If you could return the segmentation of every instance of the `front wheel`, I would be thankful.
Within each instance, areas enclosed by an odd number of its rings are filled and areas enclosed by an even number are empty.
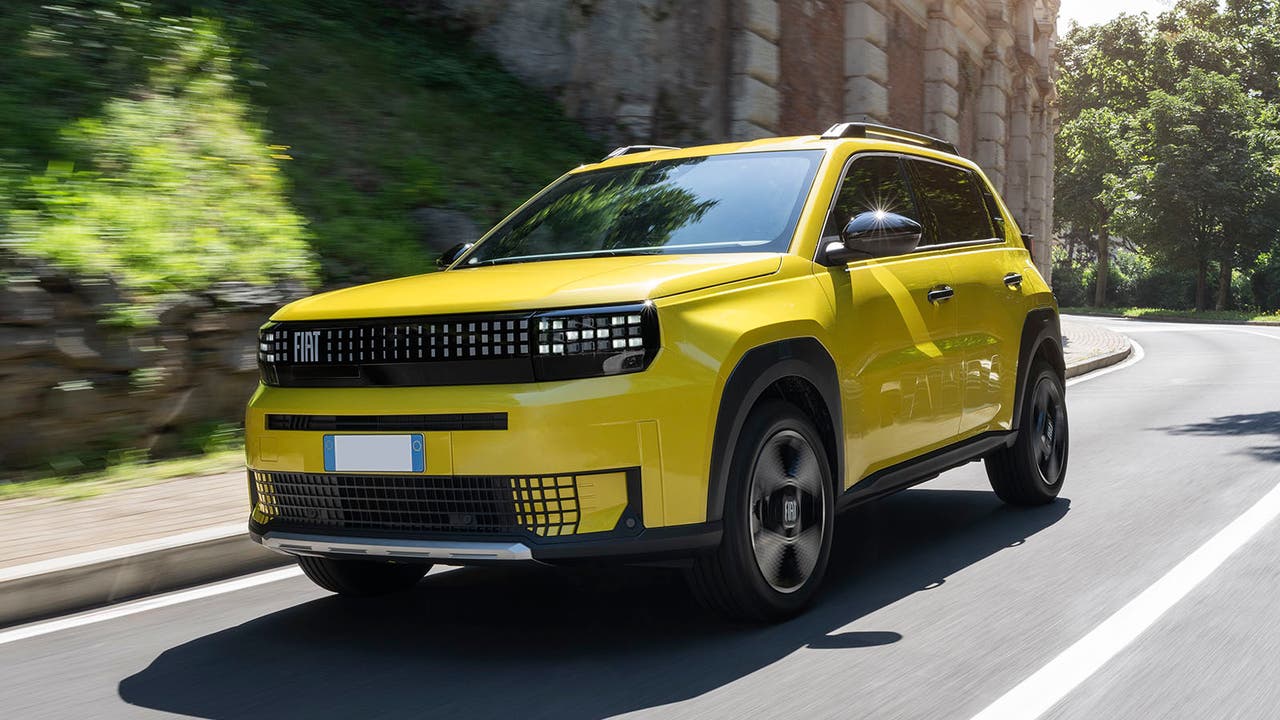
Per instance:
[[[1062,379],[1048,363],[1038,362],[1029,373],[1029,390],[1023,398],[1022,421],[1014,444],[990,454],[985,461],[988,477],[994,491],[1005,502],[1013,505],[1028,506],[1049,503],[1058,496],[1065,478],[1069,446],[1069,431]]]
[[[792,404],[772,400],[753,409],[744,424],[732,456],[724,512],[724,533],[719,549],[696,560],[688,578],[696,596],[711,609],[731,618],[752,621],[774,621],[796,614],[812,601],[825,573],[831,546],[834,511],[833,479],[821,437],[809,418]]]
[[[306,576],[317,585],[332,592],[351,597],[371,597],[410,590],[423,578],[430,568],[430,564],[404,564],[356,559],[342,559],[302,556],[298,556],[296,561]]]

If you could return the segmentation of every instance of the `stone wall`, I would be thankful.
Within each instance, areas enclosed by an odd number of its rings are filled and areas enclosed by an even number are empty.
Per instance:
[[[661,137],[674,142],[705,142],[724,137],[731,120],[729,110],[731,49],[727,32],[716,31],[744,21],[730,0],[687,1],[671,0],[423,0],[419,10],[440,23],[469,34],[524,82],[553,92],[568,112],[596,135],[617,142]],[[776,79],[776,57],[771,71]]]
[[[171,296],[159,309],[157,324],[142,328],[121,327],[118,311],[130,303],[111,280],[74,277],[32,261],[0,256],[4,279],[0,284],[0,478],[10,477],[27,467],[96,457],[109,450],[148,449],[158,456],[183,449],[203,429],[242,422],[245,404],[257,382],[256,330],[278,306],[303,293],[302,288],[264,288],[227,282],[200,294]]]
[[[654,142],[676,144],[818,132],[843,119],[870,119],[946,138],[985,168],[1022,226],[1042,243],[1051,238],[1053,137],[1057,124],[1053,61],[1059,0],[646,0],[422,0],[438,19],[468,32],[518,76],[560,98],[569,114],[614,143]],[[1050,275],[1049,252],[1038,250],[1041,272]]]

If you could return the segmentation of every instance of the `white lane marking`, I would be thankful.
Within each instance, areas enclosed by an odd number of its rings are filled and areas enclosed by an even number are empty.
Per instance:
[[[1150,627],[1168,610],[1202,582],[1240,548],[1280,514],[1280,486],[1276,486],[1254,505],[1143,592],[1051,661],[975,716],[973,720],[1034,720],[1047,711]]]
[[[1273,334],[1259,331],[1236,328],[1231,328],[1232,331],[1241,333],[1245,333],[1262,337],[1266,337],[1273,340],[1280,340],[1280,335]]]
[[[301,569],[295,566],[250,575],[227,581],[144,599],[60,618],[23,625],[7,630],[0,631],[0,645],[38,636],[118,618],[271,583],[296,577],[302,574]]]
[[[1098,369],[1071,379],[1066,382],[1066,386],[1070,387],[1076,384],[1127,368],[1140,361],[1145,357],[1145,353],[1141,345],[1130,338],[1130,342],[1132,350],[1128,358],[1115,365]]]

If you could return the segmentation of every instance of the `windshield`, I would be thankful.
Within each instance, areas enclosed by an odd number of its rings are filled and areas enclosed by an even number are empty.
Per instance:
[[[462,266],[613,255],[736,252],[786,252],[824,150],[808,150],[727,154],[644,163],[582,173],[566,177],[501,226],[471,252]]]

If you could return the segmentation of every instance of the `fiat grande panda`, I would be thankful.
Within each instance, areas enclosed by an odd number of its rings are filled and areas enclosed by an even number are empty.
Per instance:
[[[435,564],[662,562],[684,566],[696,596],[726,616],[767,622],[795,614],[811,602],[828,568],[835,512],[925,481],[954,466],[982,459],[996,495],[1015,506],[1051,502],[1063,485],[1069,451],[1063,361],[1056,304],[1012,216],[980,169],[941,140],[868,123],[840,123],[821,135],[685,148],[628,146],[556,180],[477,241],[445,252],[443,270],[316,295],[281,308],[259,332],[261,384],[247,406],[246,428],[251,536],[266,547],[295,556],[306,575],[328,591],[359,596],[408,590]]]

